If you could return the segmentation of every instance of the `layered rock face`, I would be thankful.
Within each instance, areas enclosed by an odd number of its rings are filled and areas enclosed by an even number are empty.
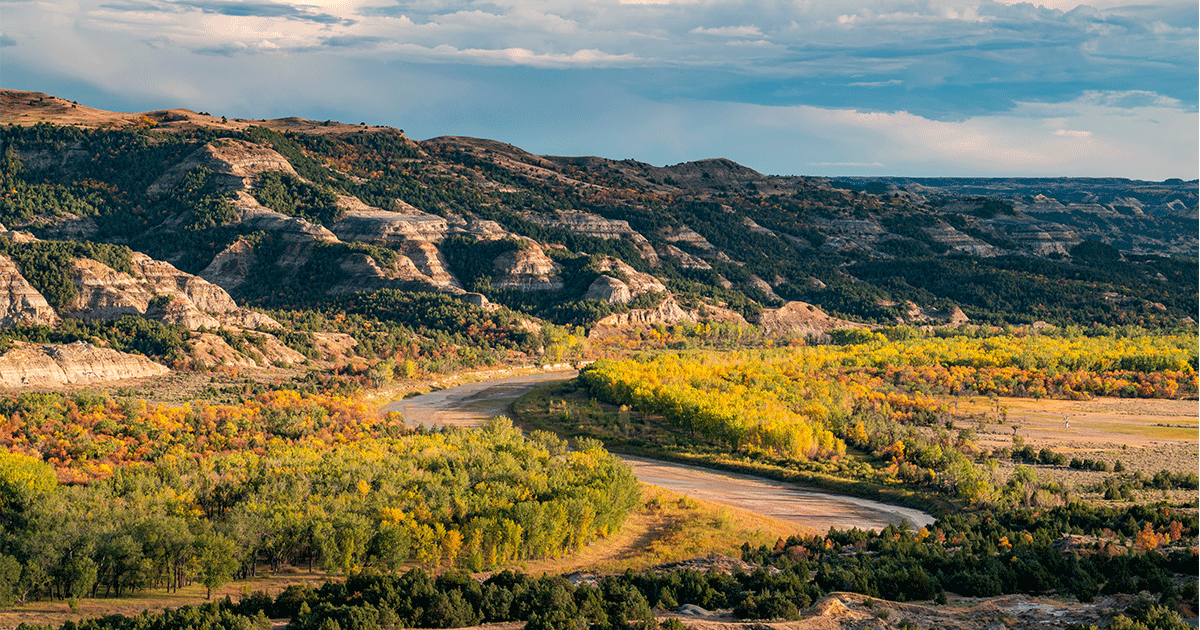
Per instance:
[[[340,240],[364,242],[384,246],[392,245],[412,240],[439,241],[450,231],[447,219],[422,212],[405,204],[407,211],[403,213],[387,211],[367,206],[356,198],[343,196],[339,199],[339,206],[346,208],[345,217],[331,228],[333,232]]]
[[[764,280],[755,275],[751,275],[750,282],[751,285],[765,294],[771,299],[782,300],[774,291],[772,286]]]
[[[15,264],[9,257],[0,256],[0,328],[22,325],[56,325],[59,320],[58,315],[39,292],[23,277]]]
[[[668,297],[655,309],[637,309],[622,313],[614,313],[599,320],[596,324],[596,328],[637,327],[653,326],[659,324],[669,325],[681,322],[696,322],[695,314],[682,308],[673,298]]]
[[[238,239],[217,255],[199,275],[210,282],[228,290],[233,290],[245,283],[257,264],[258,260],[253,247],[246,239]]]
[[[681,268],[690,269],[709,270],[713,267],[701,258],[688,253],[673,245],[668,244],[664,246],[659,250],[659,254],[663,257],[674,259]]]
[[[224,289],[199,277],[180,271],[168,263],[154,260],[143,254],[135,252],[132,257],[132,275],[114,270],[95,260],[84,258],[74,259],[71,264],[71,278],[79,294],[64,310],[65,315],[86,320],[117,319],[125,315],[142,315],[170,323],[178,323],[192,330],[219,327],[222,321],[216,316],[225,316],[228,321],[255,322],[266,328],[278,328],[279,324],[265,315],[253,314],[240,308]]]
[[[611,276],[601,275],[590,285],[582,299],[599,300],[611,303],[627,303],[633,300],[633,296],[625,282]]]
[[[608,256],[597,261],[596,266],[600,271],[618,271],[628,279],[627,284],[632,295],[636,296],[648,292],[667,292],[667,288],[655,277],[649,274],[638,271],[623,261],[614,257]]]
[[[501,254],[493,261],[493,269],[497,274],[491,283],[494,288],[513,289],[525,291],[557,290],[563,288],[563,281],[556,273],[560,267],[546,256],[540,246],[530,242],[523,248]]]
[[[528,212],[523,215],[526,220],[542,225],[561,228],[577,233],[604,239],[627,239],[636,247],[641,257],[652,265],[658,265],[658,256],[650,242],[641,234],[632,229],[627,221],[607,219],[598,215],[579,211],[558,211],[556,215]]]
[[[434,243],[426,241],[407,241],[403,246],[401,250],[429,282],[435,286],[444,289],[452,288],[461,291],[460,283],[449,270],[449,266],[441,252]]]
[[[598,276],[589,287],[582,299],[595,299],[613,303],[628,303],[641,294],[655,292],[670,294],[666,287],[652,275],[640,272],[618,259],[611,257],[605,257],[596,262],[596,266],[599,271],[616,272],[628,280],[622,280],[613,276],[603,275]]]
[[[906,315],[899,323],[915,323],[937,325],[958,325],[971,321],[958,306],[947,309],[923,308],[910,301],[905,301]]]
[[[146,190],[149,195],[160,195],[169,192],[194,168],[203,167],[211,171],[213,179],[220,189],[228,191],[249,189],[251,179],[265,172],[281,172],[296,175],[295,171],[286,158],[273,150],[259,145],[239,140],[222,139],[201,147],[179,163],[169,169]]]
[[[832,317],[813,305],[804,302],[792,301],[777,309],[764,309],[759,315],[755,323],[771,335],[821,336],[832,330],[842,328],[862,328],[861,324]]]
[[[932,239],[945,245],[952,251],[961,252],[980,257],[994,257],[1002,254],[1003,250],[983,241],[974,238],[946,224],[923,228]]]
[[[43,345],[20,343],[0,356],[0,387],[12,388],[43,387],[57,387],[67,385],[87,385],[126,379],[158,376],[169,373],[169,369],[142,356],[122,353],[114,350],[96,347],[83,341],[65,345]]]
[[[726,254],[715,247],[702,235],[696,232],[687,226],[682,226],[677,228],[665,228],[660,230],[660,234],[667,242],[684,244],[700,252],[701,257],[727,262],[733,262]]]
[[[225,313],[239,310],[237,304],[224,289],[200,277],[185,273],[166,262],[157,261],[139,252],[134,252],[132,258],[132,266],[136,275],[141,277],[145,284],[154,294],[187,298],[197,309],[210,313]]]
[[[83,258],[72,260],[70,276],[78,291],[78,295],[64,310],[66,315],[86,320],[107,319],[117,319],[125,315],[139,315],[145,313],[154,294],[145,286],[130,275],[114,270],[95,260]]]

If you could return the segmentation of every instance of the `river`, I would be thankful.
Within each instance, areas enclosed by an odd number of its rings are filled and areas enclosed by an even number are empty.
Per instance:
[[[775,480],[638,457],[621,455],[641,481],[692,497],[743,509],[823,533],[831,527],[840,528],[880,529],[906,520],[914,527],[932,524],[935,519],[923,511],[854,497],[813,490]],[[407,425],[480,427],[491,417],[506,413],[508,406],[521,395],[544,383],[575,377],[576,372],[546,372],[467,384],[424,394],[389,404],[383,410],[402,412]]]

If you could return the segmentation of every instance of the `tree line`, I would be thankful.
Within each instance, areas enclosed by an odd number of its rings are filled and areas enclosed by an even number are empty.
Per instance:
[[[57,473],[73,469],[49,450],[39,456],[0,451],[0,602],[8,604],[35,599],[106,596],[155,589],[171,590],[196,581],[213,588],[236,576],[249,577],[265,566],[278,571],[285,563],[347,576],[365,570],[392,573],[406,566],[480,571],[525,559],[561,556],[618,530],[639,499],[638,485],[629,468],[593,442],[581,441],[572,447],[548,434],[523,435],[502,418],[479,431],[412,432],[389,424],[383,427],[395,437],[371,437],[367,428],[352,422],[333,432],[319,405],[301,414],[268,408],[255,419],[234,413],[199,415],[201,426],[183,452],[171,448],[141,466],[102,464],[88,484],[59,484]],[[270,426],[270,439],[233,437],[229,449],[205,455],[206,446],[252,421]],[[105,441],[152,457],[155,447],[138,421],[128,421],[131,440]],[[48,445],[56,450],[73,431],[59,432]],[[34,422],[33,411],[9,413]],[[305,434],[313,437],[291,440],[285,436]],[[137,405],[127,412],[138,418]]]
[[[947,591],[966,596],[990,597],[1003,594],[1052,595],[1087,603],[1102,595],[1142,593],[1142,597],[1113,618],[1113,627],[1125,629],[1182,630],[1179,607],[1196,605],[1197,556],[1188,548],[1194,543],[1197,525],[1194,513],[1161,505],[1113,509],[1074,505],[1050,510],[1024,510],[954,515],[917,531],[892,525],[876,533],[854,529],[780,539],[773,547],[742,545],[742,559],[755,568],[727,573],[715,570],[628,571],[603,577],[596,584],[574,584],[561,577],[534,577],[507,569],[481,580],[453,570],[434,576],[422,569],[387,574],[366,570],[318,587],[292,585],[275,597],[259,592],[245,594],[237,604],[226,598],[209,604],[129,617],[117,615],[64,624],[63,630],[186,630],[204,628],[255,630],[266,626],[268,618],[288,618],[290,630],[392,630],[403,627],[449,628],[510,621],[526,621],[535,630],[614,630],[618,628],[681,630],[678,620],[656,621],[653,611],[689,604],[712,610],[729,609],[740,619],[793,619],[829,592],[847,591],[890,600],[947,604]]]

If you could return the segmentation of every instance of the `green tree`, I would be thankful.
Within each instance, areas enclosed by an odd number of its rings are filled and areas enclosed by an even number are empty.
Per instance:
[[[236,558],[238,550],[232,541],[220,534],[209,530],[197,537],[194,543],[195,549],[196,574],[200,582],[207,588],[206,599],[211,599],[213,589],[219,588],[230,581],[238,567]]]

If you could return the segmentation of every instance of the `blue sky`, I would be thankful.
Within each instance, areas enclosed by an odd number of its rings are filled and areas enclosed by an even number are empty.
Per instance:
[[[660,165],[723,156],[769,174],[959,176],[1113,176],[1149,179],[1198,177],[1198,3],[1047,0],[1045,4],[982,0],[795,0],[791,2],[499,0],[0,0],[0,87],[44,91],[92,106],[123,111],[184,107],[231,117],[297,116],[396,126],[418,140],[440,135],[472,135],[509,142],[536,153],[632,158]]]

